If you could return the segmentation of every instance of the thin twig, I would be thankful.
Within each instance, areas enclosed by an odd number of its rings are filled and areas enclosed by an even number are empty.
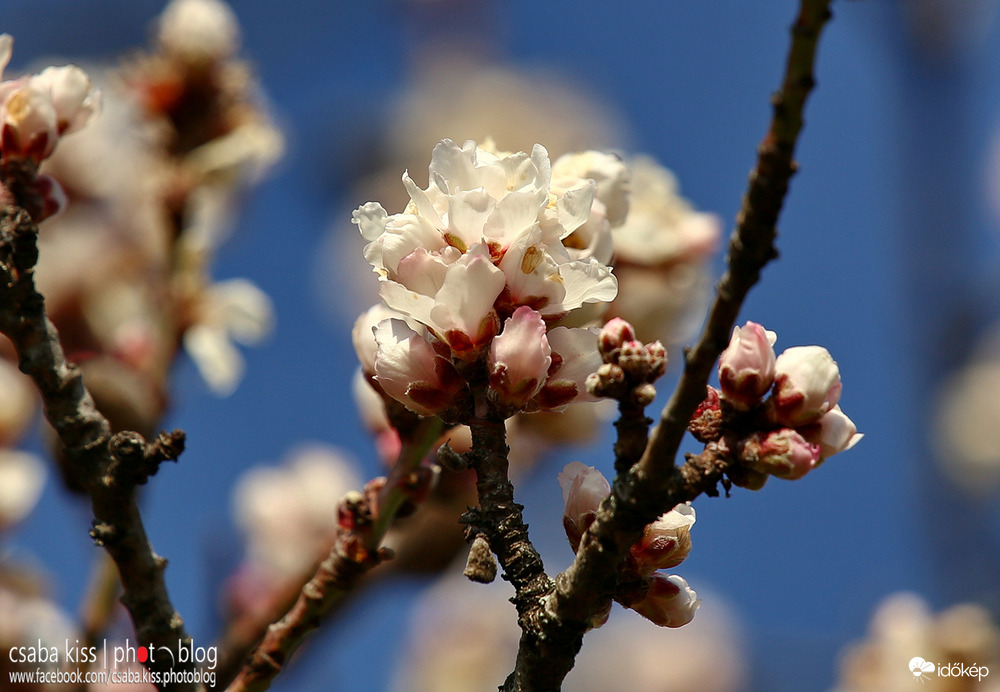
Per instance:
[[[329,554],[306,584],[289,610],[280,620],[269,626],[263,638],[250,655],[236,677],[227,688],[228,692],[260,692],[267,689],[305,639],[322,624],[327,614],[350,594],[364,575],[383,562],[387,555],[380,547],[385,535],[408,500],[407,480],[420,466],[424,458],[443,430],[443,423],[438,418],[426,418],[421,421],[408,439],[404,439],[400,455],[385,486],[374,503],[364,503],[364,509],[374,511],[362,529],[341,529]]]
[[[704,330],[697,344],[686,355],[685,371],[640,460],[626,473],[617,475],[612,493],[585,535],[573,564],[556,578],[556,589],[538,605],[537,632],[522,637],[515,671],[502,689],[508,692],[545,692],[558,690],[580,647],[587,622],[615,594],[617,569],[629,547],[638,539],[644,526],[672,507],[706,493],[715,493],[726,468],[709,457],[695,457],[679,468],[673,464],[690,417],[704,397],[706,384],[716,361],[726,344],[747,292],[756,283],[764,266],[778,254],[774,245],[778,216],[796,167],[793,158],[807,96],[814,85],[813,71],[819,36],[830,15],[830,0],[801,0],[799,15],[791,29],[792,41],[782,86],[773,99],[774,110],[770,128],[759,148],[757,164],[751,174],[728,252],[728,270],[721,281]]]
[[[115,459],[110,448],[111,428],[106,418],[98,412],[77,367],[66,360],[55,328],[45,313],[44,300],[34,286],[34,267],[38,257],[37,227],[24,209],[9,205],[0,211],[0,330],[10,339],[18,353],[20,369],[32,378],[41,393],[45,415],[57,433],[75,477],[90,497],[94,520],[91,534],[97,544],[104,546],[117,565],[123,589],[122,601],[134,621],[138,642],[157,648],[163,646],[173,651],[190,642],[182,620],[169,600],[163,574],[167,561],[152,551],[135,499],[135,478],[128,468],[114,474]],[[163,690],[192,691],[203,689],[199,684],[181,682],[162,685]],[[191,662],[173,668],[178,672],[193,672],[196,666]],[[152,670],[160,670],[159,662],[149,664]],[[153,456],[156,444],[148,447]],[[142,440],[142,453],[147,450]]]

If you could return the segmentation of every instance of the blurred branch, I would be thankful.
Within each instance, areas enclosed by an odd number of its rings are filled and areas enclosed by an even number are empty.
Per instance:
[[[96,544],[104,546],[117,565],[123,589],[122,600],[134,622],[138,641],[155,647],[164,646],[174,651],[189,641],[182,620],[169,600],[164,579],[166,561],[152,550],[136,503],[135,486],[153,473],[159,461],[177,457],[183,445],[183,433],[172,434],[173,447],[165,453],[160,441],[150,446],[135,433],[112,437],[108,420],[98,412],[77,367],[66,360],[55,328],[45,313],[44,300],[34,286],[34,267],[38,259],[37,240],[38,229],[26,209],[12,202],[0,210],[0,330],[12,341],[18,353],[20,369],[33,379],[42,396],[46,418],[54,428],[70,461],[70,472],[89,495],[94,519],[91,534]],[[2,179],[15,198],[32,171],[19,171],[5,162]],[[171,690],[200,690],[201,685],[177,683],[163,687]],[[143,461],[140,469],[130,465],[140,456]],[[194,662],[184,664],[182,670],[194,670]]]
[[[421,463],[442,432],[444,424],[439,418],[429,417],[420,420],[403,438],[403,447],[388,479],[377,479],[366,486],[366,493],[350,492],[338,507],[341,527],[330,552],[299,592],[298,596],[284,617],[270,626],[228,688],[229,692],[256,692],[266,690],[307,636],[320,626],[328,614],[344,601],[364,576],[390,556],[390,552],[380,546],[394,519],[411,509],[422,494]],[[234,652],[223,652],[227,658],[232,658]]]
[[[718,356],[725,348],[745,296],[758,279],[764,266],[778,255],[775,246],[777,220],[796,165],[793,158],[806,100],[814,84],[813,71],[820,32],[830,16],[830,0],[801,0],[799,15],[791,28],[792,41],[781,89],[773,98],[773,118],[758,151],[758,159],[750,177],[728,253],[728,270],[721,280],[705,326],[697,344],[687,353],[684,373],[639,461],[628,472],[617,475],[611,495],[603,504],[597,518],[584,537],[573,564],[556,578],[556,588],[538,604],[534,620],[521,618],[524,629],[515,670],[502,689],[509,691],[557,690],[573,662],[590,619],[614,593],[617,569],[629,547],[640,537],[643,527],[665,511],[703,493],[715,494],[718,481],[722,480],[726,466],[709,453],[693,458],[679,468],[673,462],[693,411],[705,397],[705,388]]]

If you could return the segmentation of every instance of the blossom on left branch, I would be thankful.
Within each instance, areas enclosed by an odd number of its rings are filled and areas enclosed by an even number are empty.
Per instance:
[[[60,211],[66,205],[66,196],[55,179],[47,175],[38,175],[37,170],[42,161],[52,154],[61,137],[75,132],[90,122],[100,111],[100,93],[93,89],[88,75],[76,65],[47,67],[40,73],[0,82],[0,163],[5,169],[5,183],[0,191],[0,203],[9,204],[15,200],[24,203],[36,223]],[[0,37],[0,79],[12,55],[13,38],[3,33]],[[17,190],[9,190],[12,180]]]

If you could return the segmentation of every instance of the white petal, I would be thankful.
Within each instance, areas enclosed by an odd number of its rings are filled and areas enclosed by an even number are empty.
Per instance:
[[[378,202],[369,202],[356,209],[352,216],[352,223],[358,224],[362,237],[369,241],[375,241],[385,230],[387,218],[387,211]]]
[[[485,255],[469,252],[450,267],[444,283],[436,298],[436,304],[430,312],[434,326],[445,331],[455,328],[475,340],[484,319],[493,308],[493,304],[506,284],[503,272],[493,265]]]
[[[583,303],[610,302],[616,297],[618,288],[617,280],[610,268],[592,258],[588,261],[574,261],[559,265],[559,273],[565,287],[565,294],[561,306],[551,306],[542,311],[544,315],[579,308]]]
[[[468,190],[481,187],[476,169],[476,146],[474,142],[468,142],[461,148],[449,138],[438,143],[433,150],[431,162],[429,169],[430,179],[442,192],[449,194],[462,190]]]
[[[544,190],[536,189],[529,189],[523,191],[510,193],[500,200],[483,229],[483,234],[488,238],[502,241],[506,246],[520,235],[531,229],[536,224],[540,212],[549,198]]]
[[[593,180],[589,180],[583,186],[566,191],[557,201],[557,217],[559,222],[565,229],[564,237],[571,233],[588,220],[593,203],[596,186]]]
[[[550,186],[552,177],[552,168],[549,156],[547,150],[540,144],[535,144],[532,149],[531,158],[538,172],[536,183],[538,187],[547,191]]]
[[[437,210],[435,208],[425,191],[418,187],[408,174],[408,171],[403,174],[402,180],[409,196],[416,207],[419,214],[430,224],[436,228],[443,228],[444,225]]]
[[[408,289],[427,296],[435,296],[441,289],[450,264],[455,260],[447,261],[440,255],[436,253],[430,253],[422,247],[418,247],[409,255],[398,263],[396,280]]]
[[[250,281],[243,279],[233,279],[214,284],[209,290],[209,298],[212,313],[211,322],[223,328],[228,334],[241,343],[250,344],[258,342],[273,330],[274,316],[273,304],[268,295]]]
[[[210,388],[217,396],[224,397],[229,395],[235,390],[242,378],[244,370],[244,359],[230,341],[225,331],[221,328],[202,324],[193,326],[186,331],[183,338],[184,346],[199,372]]]
[[[434,306],[434,298],[411,290],[397,282],[389,280],[381,283],[380,288],[380,296],[388,307],[424,325],[432,327],[431,311]]]
[[[473,190],[458,192],[449,198],[448,223],[448,230],[462,240],[466,248],[482,241],[484,233],[484,226],[493,212],[496,202],[485,190],[479,188]]]

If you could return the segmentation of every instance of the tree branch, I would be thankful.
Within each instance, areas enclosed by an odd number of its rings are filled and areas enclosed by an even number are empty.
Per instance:
[[[54,326],[45,314],[44,300],[34,286],[34,267],[38,257],[37,228],[27,211],[12,204],[0,209],[0,330],[10,339],[18,353],[20,369],[32,378],[42,395],[45,415],[55,430],[70,461],[70,472],[90,496],[94,519],[91,535],[98,545],[103,545],[116,563],[123,588],[122,601],[132,617],[138,641],[155,647],[164,646],[175,652],[190,641],[181,618],[169,600],[163,574],[167,561],[155,553],[149,543],[135,498],[136,472],[144,478],[155,471],[155,464],[179,453],[179,447],[164,455],[160,444],[148,445],[136,433],[131,439],[133,451],[144,460],[140,470],[122,461],[135,459],[126,455],[116,458],[111,448],[111,430],[107,420],[96,410],[92,397],[84,385],[78,368],[66,360]],[[162,686],[166,690],[191,691],[203,689],[199,684],[177,683]],[[191,661],[174,669],[193,672],[196,666]],[[8,188],[18,190],[18,183],[5,176],[5,182],[14,182]],[[176,432],[171,439],[182,445]]]
[[[777,220],[795,167],[793,157],[806,99],[814,84],[813,71],[820,32],[830,16],[830,0],[801,0],[799,15],[791,28],[792,41],[781,90],[774,96],[771,125],[758,150],[758,160],[751,174],[727,257],[728,269],[721,281],[706,324],[697,344],[687,353],[684,373],[640,459],[627,473],[618,473],[610,495],[583,539],[573,564],[556,578],[556,589],[538,605],[537,630],[534,636],[522,636],[516,667],[504,690],[527,692],[558,690],[565,675],[571,669],[588,622],[615,593],[618,566],[631,545],[640,537],[643,527],[664,512],[703,493],[715,494],[726,465],[709,453],[691,459],[679,468],[673,462],[691,416],[704,397],[707,382],[718,357],[726,345],[743,301],[765,265],[777,256],[775,245]]]
[[[330,552],[307,583],[301,589],[293,605],[281,619],[268,627],[264,637],[249,656],[236,677],[227,688],[228,692],[260,692],[267,689],[305,639],[322,624],[326,615],[345,599],[367,573],[380,564],[389,556],[389,550],[379,548],[394,519],[401,515],[408,505],[412,507],[415,479],[419,474],[422,461],[443,430],[441,419],[430,417],[419,420],[403,439],[403,447],[388,479],[376,489],[376,482],[370,482],[366,488],[367,494],[352,493],[345,497],[338,509],[341,519],[341,527]]]

